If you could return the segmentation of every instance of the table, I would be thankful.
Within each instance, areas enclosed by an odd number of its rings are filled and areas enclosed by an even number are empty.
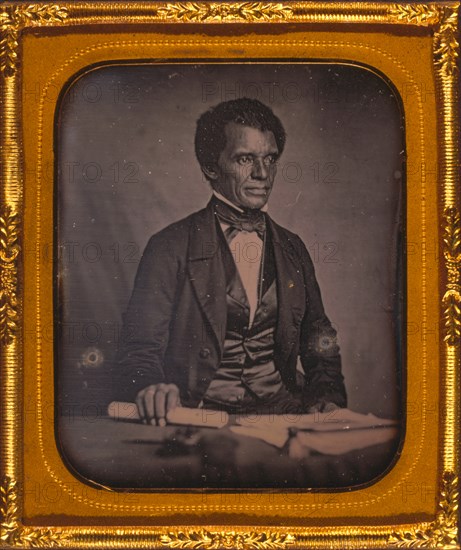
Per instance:
[[[228,427],[219,429],[170,426],[157,427],[134,422],[123,422],[104,417],[61,417],[58,424],[57,435],[58,446],[66,464],[77,477],[116,489],[262,489],[288,489],[357,488],[369,483],[389,469],[398,458],[400,442],[400,431],[397,427],[377,428],[385,431],[380,438],[383,442],[367,446],[367,430],[362,430],[364,447],[337,455],[325,454],[297,445],[294,437],[281,449],[255,438],[233,433]],[[335,431],[319,435],[330,439],[335,437]],[[342,433],[341,437],[346,440],[353,435]]]

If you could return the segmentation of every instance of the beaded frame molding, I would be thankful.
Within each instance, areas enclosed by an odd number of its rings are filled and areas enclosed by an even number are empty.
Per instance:
[[[0,205],[0,316],[2,415],[0,425],[1,469],[2,479],[0,488],[1,542],[8,547],[117,548],[266,549],[301,548],[459,548],[458,511],[459,500],[460,404],[461,270],[459,85],[459,4],[452,2],[415,3],[323,2],[68,2],[36,2],[17,1],[0,3],[0,92],[1,96]],[[321,521],[315,526],[284,526],[279,517],[275,525],[208,525],[197,521],[192,524],[167,527],[155,526],[155,518],[139,526],[132,526],[129,519],[121,516],[117,525],[85,524],[84,520],[67,525],[61,521],[49,525],[30,521],[24,511],[24,480],[28,473],[25,459],[23,407],[24,381],[24,302],[28,281],[24,279],[24,184],[23,109],[21,97],[24,37],[31,33],[39,36],[53,28],[74,32],[84,29],[90,31],[99,25],[117,32],[125,32],[128,25],[135,25],[137,33],[164,26],[186,35],[193,32],[206,35],[208,26],[215,34],[229,36],[235,27],[241,33],[264,31],[267,35],[307,28],[340,32],[365,26],[368,31],[384,33],[391,27],[398,27],[401,33],[418,31],[415,36],[430,36],[432,41],[432,69],[436,92],[437,130],[433,137],[438,153],[438,237],[440,253],[438,272],[441,287],[439,303],[440,331],[438,347],[440,362],[439,377],[440,383],[437,451],[438,455],[437,488],[433,517],[426,521],[410,522],[408,514],[404,520],[347,522],[339,520],[329,525]],[[337,516],[341,518],[340,497]]]

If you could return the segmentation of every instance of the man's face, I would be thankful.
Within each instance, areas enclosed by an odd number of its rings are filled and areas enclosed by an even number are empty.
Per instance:
[[[217,164],[211,174],[213,188],[237,206],[253,209],[260,209],[267,203],[273,184],[277,169],[276,161],[279,153],[274,134],[269,131],[262,131],[258,129],[231,122],[225,127],[226,141],[226,147],[221,153]]]

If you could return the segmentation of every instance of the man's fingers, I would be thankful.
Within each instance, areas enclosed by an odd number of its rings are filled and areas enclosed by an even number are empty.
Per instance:
[[[155,425],[155,407],[154,403],[157,390],[156,386],[150,386],[145,389],[143,402],[144,402],[145,411],[146,415],[146,423]]]
[[[159,383],[161,384],[152,385],[145,388],[138,393],[135,400],[141,420],[145,423],[162,426],[166,426],[166,413],[180,404],[180,395],[179,388],[173,384]]]
[[[332,412],[332,411],[340,409],[340,407],[334,403],[332,402],[326,402],[323,408],[323,412],[327,413],[328,412]]]
[[[324,413],[331,412],[335,410],[340,408],[339,406],[332,402],[321,400],[314,405],[308,409],[308,413],[312,413],[319,412]]]
[[[135,401],[138,411],[139,416],[142,422],[146,423],[147,422],[146,417],[146,413],[144,405],[144,396],[145,390],[141,390],[137,395],[135,399]]]
[[[166,405],[166,390],[164,385],[159,385],[155,394],[154,405],[155,412],[155,416],[157,421],[157,425],[162,426],[166,426],[166,419],[165,421],[166,413],[165,407]]]
[[[166,395],[166,413],[180,405],[180,396],[179,389],[178,387],[174,385],[170,385]]]

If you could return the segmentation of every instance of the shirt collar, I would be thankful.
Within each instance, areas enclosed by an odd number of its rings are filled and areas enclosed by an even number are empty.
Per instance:
[[[217,198],[236,210],[241,213],[245,211],[233,203],[217,191],[213,190],[213,193]],[[268,204],[266,203],[260,210],[263,212],[267,212],[268,208]]]

